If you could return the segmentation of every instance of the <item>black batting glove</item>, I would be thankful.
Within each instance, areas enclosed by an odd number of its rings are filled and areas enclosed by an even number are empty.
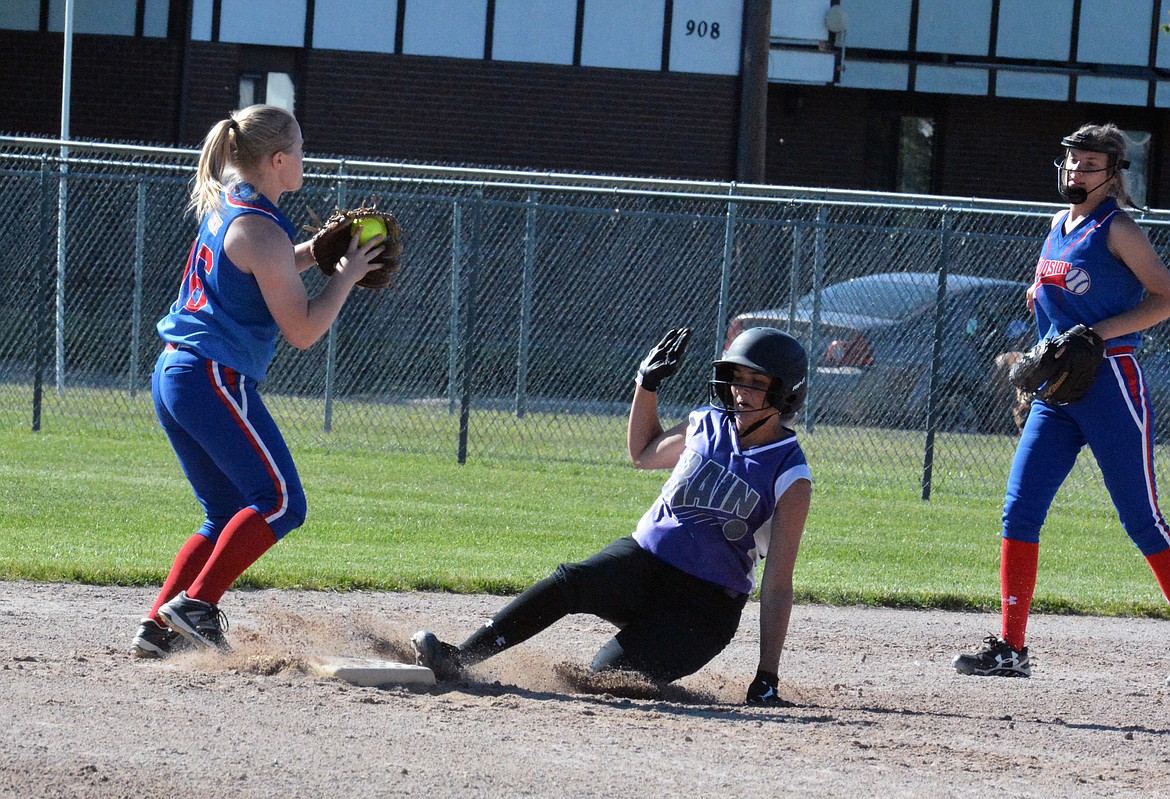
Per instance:
[[[692,331],[688,328],[677,328],[668,332],[663,338],[649,353],[639,366],[635,382],[647,391],[656,392],[660,384],[666,379],[674,375],[679,368]]]
[[[790,706],[792,704],[780,698],[777,692],[778,680],[777,674],[762,670],[758,670],[754,679],[747,689],[746,703],[750,705],[775,706]]]

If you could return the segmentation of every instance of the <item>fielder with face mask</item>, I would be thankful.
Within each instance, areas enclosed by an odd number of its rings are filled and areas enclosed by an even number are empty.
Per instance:
[[[1170,601],[1170,532],[1158,505],[1153,459],[1154,421],[1143,375],[1134,351],[1142,342],[1141,331],[1170,317],[1170,274],[1139,225],[1119,207],[1119,202],[1132,206],[1122,176],[1128,165],[1126,139],[1116,125],[1086,125],[1062,140],[1064,155],[1056,161],[1059,191],[1070,205],[1053,217],[1025,302],[1035,314],[1040,339],[1052,339],[1078,325],[1087,326],[1104,341],[1105,353],[1089,392],[1079,401],[1061,405],[1034,399],[1019,441],[1007,483],[1001,543],[1001,634],[988,636],[981,651],[955,656],[953,666],[962,675],[1030,677],[1032,666],[1024,637],[1037,575],[1040,530],[1057,491],[1070,472],[1081,449],[1088,445],[1097,461],[1124,529],[1145,557],[1164,594]]]

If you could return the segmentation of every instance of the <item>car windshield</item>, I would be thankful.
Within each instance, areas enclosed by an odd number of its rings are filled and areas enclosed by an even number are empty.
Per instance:
[[[901,279],[893,279],[889,277],[856,279],[832,285],[821,292],[821,312],[864,315],[870,317],[892,320],[900,319],[933,302],[938,291],[933,282],[921,281],[908,280],[903,276],[894,276]],[[798,302],[797,309],[810,314],[813,309],[814,295],[810,293],[803,296]]]

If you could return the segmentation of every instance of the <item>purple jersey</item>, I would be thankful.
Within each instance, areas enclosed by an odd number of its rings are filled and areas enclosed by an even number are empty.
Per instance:
[[[805,457],[794,435],[777,442],[741,451],[731,415],[709,406],[690,413],[686,434],[685,449],[659,497],[641,519],[633,538],[646,550],[680,570],[738,593],[752,592],[757,563],[767,552],[771,521],[777,500],[797,479],[812,479]]]
[[[223,194],[223,204],[205,218],[190,252],[177,299],[166,316],[159,321],[157,329],[165,341],[188,349],[207,359],[220,363],[256,381],[263,380],[274,353],[278,328],[269,310],[254,276],[242,272],[228,257],[224,249],[225,235],[232,222],[243,215],[256,214],[271,218],[293,241],[296,227],[278,208],[248,184],[239,184]]]
[[[1111,253],[1106,244],[1110,225],[1122,212],[1111,197],[1099,206],[1070,232],[1065,233],[1064,226],[1068,212],[1064,213],[1048,235],[1036,268],[1034,302],[1038,331],[1041,339],[1054,337],[1078,324],[1090,325],[1132,309],[1143,298],[1144,286],[1127,266]],[[1108,340],[1108,346],[1139,346],[1142,339],[1140,331]]]

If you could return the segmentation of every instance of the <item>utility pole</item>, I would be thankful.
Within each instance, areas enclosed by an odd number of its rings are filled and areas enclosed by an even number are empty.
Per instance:
[[[767,120],[768,68],[770,42],[771,0],[745,0],[741,42],[740,105],[736,165],[736,182],[760,184],[764,182]]]

